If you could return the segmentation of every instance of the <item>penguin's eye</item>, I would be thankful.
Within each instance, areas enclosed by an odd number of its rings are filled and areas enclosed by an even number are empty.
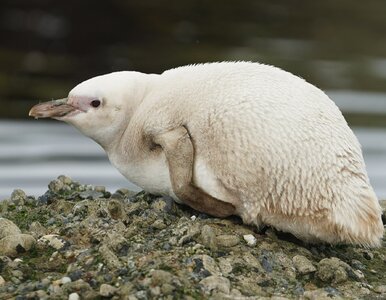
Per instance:
[[[99,100],[94,100],[91,102],[91,106],[95,108],[99,107],[101,103],[101,101]]]

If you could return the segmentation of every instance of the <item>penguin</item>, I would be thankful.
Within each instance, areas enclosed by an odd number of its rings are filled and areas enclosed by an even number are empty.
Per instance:
[[[251,62],[218,62],[184,66],[165,71],[161,74],[147,74],[130,71],[115,72],[89,79],[79,84],[70,91],[67,98],[38,104],[28,113],[35,118],[52,118],[69,123],[102,146],[112,163],[127,179],[150,193],[171,196],[175,201],[189,206],[198,211],[217,217],[240,216],[244,223],[259,226],[268,225],[282,231],[291,233],[307,243],[354,244],[370,247],[380,246],[384,230],[381,218],[381,207],[369,181],[359,143],[337,106],[323,91],[299,77],[273,66]]]

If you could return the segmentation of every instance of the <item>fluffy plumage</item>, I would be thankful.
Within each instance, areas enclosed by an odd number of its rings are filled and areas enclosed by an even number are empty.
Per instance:
[[[69,94],[69,103],[85,98],[97,98],[103,101],[102,107],[72,116],[59,118],[72,124],[101,144],[106,151],[111,161],[126,178],[150,192],[174,196],[170,181],[168,168],[162,149],[156,148],[149,137],[183,125],[188,129],[194,146],[194,184],[213,197],[233,204],[244,222],[257,225],[268,224],[310,242],[351,243],[377,247],[383,234],[380,205],[368,179],[359,143],[337,107],[322,91],[304,80],[278,68],[261,64],[244,62],[230,63],[224,62],[181,67],[167,71],[160,75],[149,75],[132,72],[119,72],[93,78],[78,85]]]

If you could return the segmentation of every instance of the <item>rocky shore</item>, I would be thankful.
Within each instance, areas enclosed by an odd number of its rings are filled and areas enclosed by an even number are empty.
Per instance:
[[[220,219],[207,216],[175,203],[167,198],[154,196],[144,193],[135,194],[125,189],[110,193],[100,186],[82,185],[63,175],[49,184],[49,190],[37,199],[26,195],[22,190],[15,190],[9,199],[0,202],[0,299],[128,299],[132,300],[161,299],[386,299],[386,241],[378,250],[349,246],[306,245],[290,235],[277,232],[270,228],[260,231],[244,224],[237,218]]]

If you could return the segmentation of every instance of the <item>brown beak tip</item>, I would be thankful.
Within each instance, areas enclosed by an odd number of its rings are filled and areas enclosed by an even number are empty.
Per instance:
[[[73,106],[67,104],[67,99],[60,99],[58,100],[50,101],[37,104],[32,107],[29,112],[29,116],[37,118],[51,118],[60,117],[64,116],[75,109]]]

